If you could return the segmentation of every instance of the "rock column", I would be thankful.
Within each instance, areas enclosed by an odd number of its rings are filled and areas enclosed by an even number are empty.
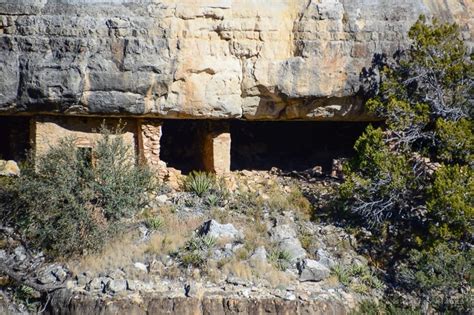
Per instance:
[[[230,172],[231,156],[231,138],[228,123],[220,122],[210,122],[203,138],[203,163],[205,171],[212,172],[221,175]]]

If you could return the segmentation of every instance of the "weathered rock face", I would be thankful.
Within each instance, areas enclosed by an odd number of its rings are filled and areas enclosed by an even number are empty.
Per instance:
[[[8,114],[26,111],[33,113],[55,112],[72,114],[129,115],[163,117],[273,119],[356,120],[368,119],[361,110],[362,104],[360,74],[364,67],[369,67],[375,54],[391,54],[399,48],[407,45],[407,30],[420,14],[435,15],[445,20],[455,20],[461,25],[465,39],[470,43],[474,31],[473,22],[474,2],[467,0],[282,0],[275,1],[184,0],[0,0],[0,113]]]
[[[348,314],[349,310],[342,303],[335,301],[320,300],[310,301],[290,301],[276,298],[256,299],[228,296],[210,295],[200,299],[196,298],[156,296],[143,296],[134,300],[127,298],[112,301],[104,300],[99,301],[91,297],[80,295],[71,296],[68,292],[61,292],[55,294],[45,314],[116,314],[120,313],[133,315],[146,314],[239,314],[247,315],[260,314],[333,314],[339,315]]]

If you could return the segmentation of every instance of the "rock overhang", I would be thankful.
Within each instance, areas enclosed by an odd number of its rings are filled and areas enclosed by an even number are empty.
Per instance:
[[[468,45],[472,47],[474,3],[461,0],[442,1],[438,0],[395,1],[381,0],[335,0],[305,1],[301,0],[255,1],[206,0],[198,1],[134,1],[64,0],[58,1],[36,0],[5,0],[0,3],[0,114],[45,113],[103,116],[126,116],[172,118],[271,120],[372,120],[363,110],[364,96],[360,75],[364,68],[370,67],[373,57],[378,54],[390,55],[409,44],[406,32],[421,14],[439,17],[444,20],[458,22]]]

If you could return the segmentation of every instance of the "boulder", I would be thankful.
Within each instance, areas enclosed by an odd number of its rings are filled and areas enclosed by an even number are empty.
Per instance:
[[[135,268],[143,272],[147,273],[148,271],[148,267],[144,264],[140,262],[136,262],[133,264]]]
[[[285,239],[278,243],[278,248],[282,251],[283,251],[287,252],[290,256],[291,257],[290,262],[294,263],[300,259],[304,258],[307,256],[307,252],[305,250],[302,246],[298,238],[288,238],[290,239]]]
[[[210,236],[219,239],[234,240],[243,239],[243,233],[238,230],[231,224],[221,224],[214,220],[210,220],[202,224],[197,233],[201,236]]]
[[[55,282],[56,282],[56,277],[50,272],[44,272],[46,273],[42,273],[38,278],[38,282],[41,284],[46,285],[51,284]]]
[[[279,242],[285,239],[296,238],[297,234],[295,230],[292,225],[288,224],[282,224],[274,227],[270,230],[270,234],[272,242]]]
[[[126,275],[124,271],[120,269],[116,269],[108,274],[108,277],[115,280],[120,279],[124,279]]]
[[[323,249],[318,249],[316,253],[317,258],[316,260],[320,263],[328,268],[331,268],[335,266],[336,264],[335,260],[329,252]]]
[[[90,277],[90,275],[86,272],[82,272],[76,276],[76,282],[79,287],[85,287],[89,281]]]
[[[111,280],[110,278],[106,277],[100,277],[92,279],[87,285],[86,288],[89,291],[98,291],[103,292],[105,288]]]
[[[27,257],[26,255],[26,251],[24,247],[23,246],[19,246],[14,249],[15,261],[20,262],[24,261]]]
[[[164,204],[168,202],[168,196],[165,194],[161,194],[163,195],[160,195],[156,197],[156,201],[161,204]]]
[[[61,266],[58,265],[53,268],[51,272],[55,276],[57,281],[62,282],[67,278],[67,271]]]
[[[273,242],[276,243],[279,249],[286,252],[290,254],[291,258],[291,262],[294,263],[300,259],[305,258],[307,254],[301,243],[297,237],[297,233],[291,224],[283,224],[273,227],[270,231],[270,237]]]
[[[63,282],[66,280],[67,276],[67,272],[61,265],[55,264],[53,264],[46,267],[39,272],[38,282],[42,284],[50,284],[56,282]]]
[[[319,262],[309,259],[305,259],[300,262],[297,265],[299,273],[299,280],[303,282],[304,281],[320,281],[325,279],[329,277],[330,273],[330,269],[325,266]]]
[[[123,279],[119,279],[115,280],[111,280],[109,281],[107,286],[106,287],[106,291],[110,293],[116,294],[124,291],[127,290],[127,280]]]
[[[15,161],[11,160],[6,161],[2,160],[0,160],[0,176],[20,176],[20,174],[21,172],[19,167]]]

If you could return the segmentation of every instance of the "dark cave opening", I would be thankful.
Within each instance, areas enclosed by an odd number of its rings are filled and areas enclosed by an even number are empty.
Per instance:
[[[162,134],[160,142],[160,159],[168,164],[166,165],[179,170],[186,174],[194,170],[203,170],[204,168],[203,164],[202,135],[203,130],[207,127],[207,121],[194,120],[182,119],[184,120],[174,119],[168,119],[163,121],[162,130]]]
[[[324,172],[331,172],[332,159],[351,157],[354,153],[353,147],[357,139],[367,127],[368,123],[362,122],[322,122],[300,121],[232,121],[230,127],[232,139],[231,160],[231,170],[270,170],[273,166],[285,171],[301,171],[317,166],[322,166]]]
[[[26,159],[28,151],[30,148],[30,119],[27,117],[22,117],[0,116],[0,159],[9,160],[22,161]]]

